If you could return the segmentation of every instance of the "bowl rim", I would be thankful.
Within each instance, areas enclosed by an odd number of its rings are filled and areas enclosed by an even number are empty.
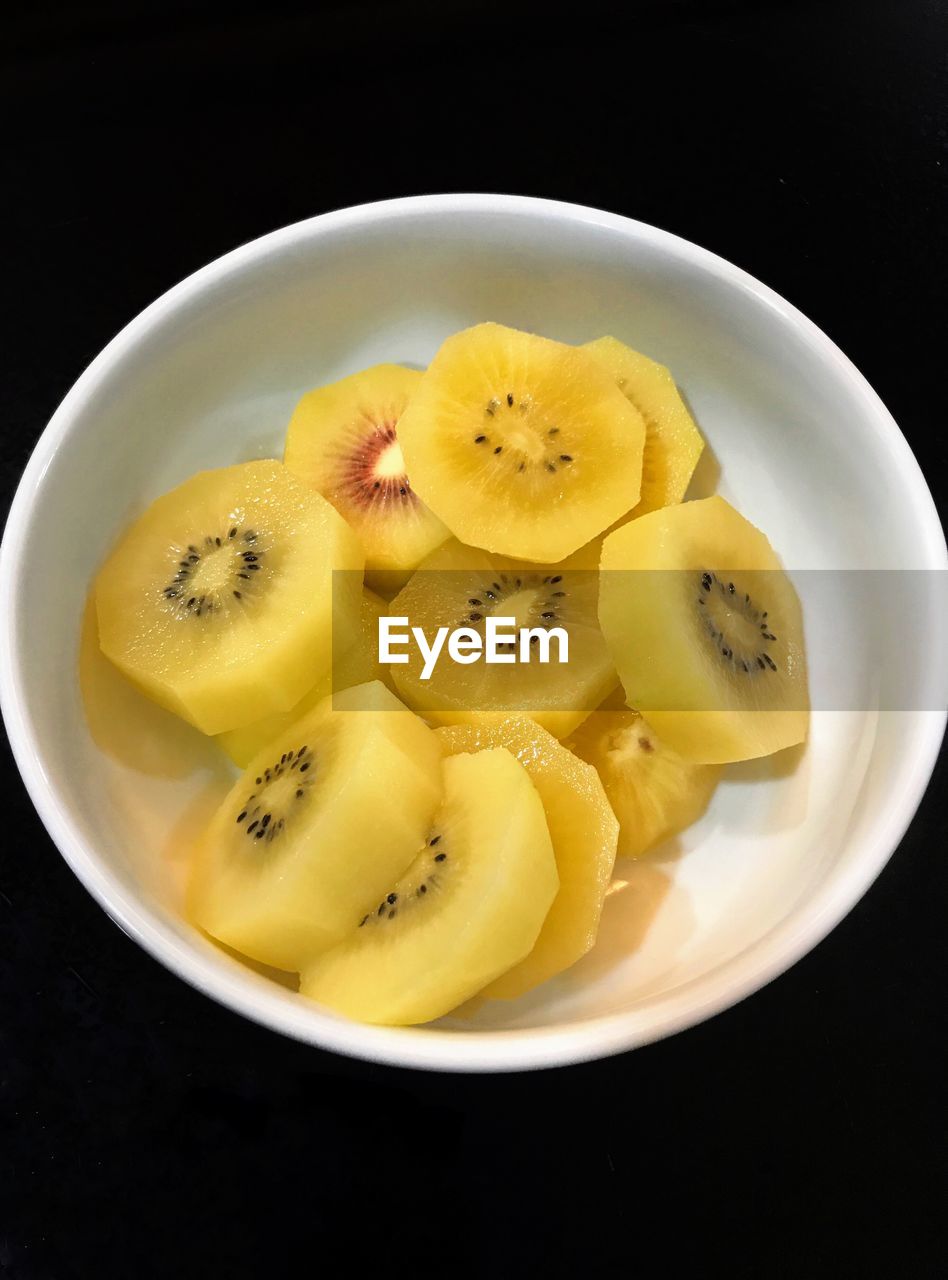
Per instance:
[[[525,1070],[578,1063],[642,1046],[701,1022],[759,990],[815,947],[863,896],[900,843],[928,785],[944,734],[948,712],[914,712],[911,743],[901,762],[901,786],[889,790],[889,807],[850,865],[823,881],[805,905],[734,957],[640,1006],[546,1028],[490,1031],[376,1027],[344,1020],[241,968],[237,962],[188,945],[159,910],[143,905],[109,870],[77,828],[44,767],[42,748],[31,719],[19,658],[18,596],[27,530],[44,475],[78,415],[117,362],[167,317],[210,286],[277,251],[336,231],[422,215],[446,217],[481,213],[597,226],[654,246],[714,275],[776,312],[862,401],[866,422],[875,428],[912,500],[912,514],[920,533],[919,555],[929,569],[948,569],[948,552],[935,504],[918,463],[890,413],[862,374],[821,330],[781,296],[727,260],[672,233],[617,214],[575,204],[519,195],[461,193],[404,197],[335,210],[275,230],[226,253],[179,282],[131,320],[87,366],[57,408],[34,448],[10,506],[0,552],[0,703],[11,748],[28,793],[49,835],[76,876],[120,928],[167,968],[216,1001],[258,1023],[303,1042],[353,1057],[396,1066],[463,1072]]]

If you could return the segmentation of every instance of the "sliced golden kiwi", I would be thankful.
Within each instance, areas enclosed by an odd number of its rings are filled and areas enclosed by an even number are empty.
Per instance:
[[[263,748],[228,794],[197,846],[189,893],[189,914],[211,936],[259,962],[296,972],[319,952],[343,938],[362,904],[384,893],[410,863],[428,832],[441,795],[441,751],[432,731],[377,681],[329,698]]]
[[[392,618],[407,617],[409,627],[420,627],[430,642],[440,628],[465,629],[484,644],[489,618],[513,618],[513,627],[501,633],[518,639],[504,642],[502,664],[488,664],[483,657],[466,665],[452,659],[445,647],[426,679],[424,654],[415,642],[398,650],[408,656],[408,664],[391,667],[396,687],[408,704],[437,723],[460,723],[524,712],[559,737],[568,732],[619,683],[597,620],[598,574],[588,568],[574,569],[569,559],[558,565],[539,565],[515,561],[450,541],[430,556],[387,608]],[[559,661],[562,651],[554,628],[566,633],[566,662]],[[549,644],[536,632],[550,632]],[[522,640],[521,629],[532,633]]]
[[[617,851],[619,857],[638,858],[697,821],[706,809],[720,777],[720,766],[689,762],[660,740],[657,734],[637,711],[628,708],[594,711],[570,736],[564,746],[595,768],[620,826]]]
[[[480,751],[501,747],[511,752],[527,771],[543,805],[556,859],[559,889],[531,953],[480,992],[485,997],[513,999],[568,968],[592,947],[597,935],[602,906],[615,860],[619,825],[595,769],[562,746],[552,736],[528,717],[441,728],[436,734],[446,755]]]
[[[125,534],[98,574],[94,588],[101,650],[149,696],[210,735],[234,729],[292,707],[330,665],[334,609],[337,626],[357,625],[363,555],[356,537],[331,505],[275,461],[258,461],[200,473],[154,502]],[[342,590],[333,591],[333,570],[345,570]]]
[[[450,1011],[525,957],[532,950],[558,887],[556,864],[542,804],[523,766],[506,750],[498,749],[454,756],[444,761],[444,799],[410,867],[381,894],[365,896],[362,916],[354,917],[348,938],[303,969],[300,992],[350,1017],[376,1023],[409,1024],[430,1021]]]
[[[804,740],[808,729],[809,709],[801,608],[797,595],[766,537],[722,498],[714,497],[665,508],[633,520],[604,539],[601,562],[599,616],[603,632],[615,660],[629,705],[640,711],[665,744],[692,761],[716,763],[763,756]]]
[[[448,537],[448,530],[417,496],[407,472],[398,436],[400,419],[422,376],[419,372],[392,364],[380,364],[307,393],[298,404],[288,427],[284,463],[324,495],[355,530],[366,552],[366,580],[370,586],[397,589],[422,559]]]
[[[645,428],[641,417],[599,362],[582,350],[495,324],[482,324],[447,338],[419,383],[399,424],[399,437],[416,490],[453,533],[465,543],[505,555],[545,563],[557,563],[601,532],[638,502]]]

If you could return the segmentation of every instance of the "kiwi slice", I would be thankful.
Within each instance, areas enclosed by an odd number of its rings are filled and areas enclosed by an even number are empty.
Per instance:
[[[640,499],[626,519],[682,501],[704,447],[704,442],[669,370],[611,336],[604,336],[580,348],[599,361],[614,379],[618,387],[643,418],[645,430]]]
[[[358,534],[366,555],[366,582],[379,589],[397,591],[420,561],[448,537],[448,530],[418,497],[408,476],[398,436],[399,421],[422,376],[419,372],[391,364],[380,364],[308,393],[299,402],[288,428],[283,462],[326,497]]]
[[[638,712],[628,708],[594,711],[563,744],[597,771],[619,824],[618,855],[636,859],[698,820],[706,809],[722,772],[719,766],[690,762],[666,745]]]
[[[104,654],[150,697],[211,735],[290,709],[330,665],[334,608],[337,626],[358,627],[358,589],[364,556],[355,536],[331,505],[275,461],[257,461],[198,474],[154,502],[125,534],[100,571],[94,587],[100,644]],[[333,592],[333,569],[354,571],[341,574],[342,586]]]
[[[646,426],[599,361],[577,348],[487,322],[447,338],[414,392],[400,422],[399,435],[415,487],[427,504],[461,541],[498,553],[543,563],[557,563],[604,530],[638,501]]]
[[[392,617],[407,617],[409,626],[418,627],[431,639],[440,627],[470,629],[483,639],[488,616],[513,617],[517,628],[561,628],[568,635],[568,663],[559,663],[557,641],[550,642],[550,662],[540,663],[538,643],[530,648],[530,661],[488,665],[483,659],[463,666],[443,652],[433,672],[424,679],[422,654],[415,644],[407,648],[408,664],[392,666],[396,687],[406,703],[439,724],[479,721],[487,714],[502,717],[524,711],[558,737],[567,733],[618,684],[618,678],[597,620],[598,575],[593,568],[574,569],[569,559],[558,565],[536,565],[498,556],[451,541],[432,554],[387,608]],[[519,645],[510,647],[511,656],[519,658]]]
[[[362,902],[382,894],[408,866],[428,832],[441,792],[441,751],[432,731],[377,681],[328,698],[262,750],[225,798],[198,844],[189,891],[189,912],[197,924],[213,937],[257,961],[293,972],[343,937]],[[385,805],[384,830],[379,808]]]
[[[559,889],[534,946],[528,956],[480,992],[483,997],[515,998],[571,966],[593,946],[597,935],[602,906],[615,860],[619,825],[595,768],[575,756],[529,717],[516,717],[499,721],[447,727],[435,731],[443,750],[449,755],[501,747],[510,751],[526,770],[543,804],[556,861]]]
[[[801,609],[797,596],[767,538],[720,496],[664,508],[628,523],[605,538],[601,560],[599,616],[604,636],[615,659],[628,704],[641,711],[663,742],[690,761],[717,763],[763,756],[804,740],[809,723],[809,707]]]
[[[558,887],[556,864],[543,807],[524,767],[507,750],[495,749],[446,758],[443,766],[444,800],[410,867],[381,894],[365,896],[362,914],[352,918],[350,935],[339,946],[318,957],[301,975],[301,993],[343,1014],[372,1023],[415,1024],[445,1015],[531,952]],[[387,780],[386,794],[399,794]]]
[[[249,725],[220,734],[217,739],[228,756],[241,768],[245,768],[254,756],[334,691],[340,692],[363,683],[380,680],[395,693],[388,666],[383,668],[378,661],[378,619],[389,608],[375,593],[364,587],[362,594],[359,631],[357,635],[345,638],[341,620],[335,623],[333,639],[333,659],[331,669],[322,672],[313,687],[289,711],[273,713]]]

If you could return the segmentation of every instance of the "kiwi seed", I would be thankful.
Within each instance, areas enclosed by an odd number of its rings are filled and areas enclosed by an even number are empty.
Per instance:
[[[259,549],[224,551],[231,557],[230,580],[213,592],[194,590],[194,583],[204,560],[216,555],[238,536],[240,526],[232,526],[224,536],[205,534],[200,546],[190,542],[183,552],[175,548],[172,553],[177,558],[176,571],[161,593],[178,617],[201,617],[226,611],[226,602],[231,598],[242,601],[247,587],[238,590],[238,582],[251,583],[251,574],[260,572],[265,554]],[[257,534],[249,528],[243,535],[243,541],[250,546],[256,544]]]
[[[437,877],[433,872],[422,878],[416,889],[400,895],[396,891],[389,892],[375,910],[364,915],[358,927],[363,927],[371,920],[378,922],[384,919],[393,920],[405,903],[426,895],[430,884],[437,884]],[[441,840],[441,834],[430,837],[427,843],[429,848],[437,846]],[[432,859],[436,863],[442,863],[447,860],[447,853],[437,852]]]
[[[242,805],[235,819],[236,825],[241,825],[249,818],[244,831],[254,842],[262,840],[272,842],[284,829],[290,810],[280,812],[280,806],[284,801],[284,796],[271,794],[268,803],[266,792],[277,784],[278,780],[296,772],[304,775],[314,761],[303,756],[311,755],[308,746],[304,745],[297,750],[284,753],[279,760],[265,770],[255,781],[257,787],[262,789],[249,795]],[[314,780],[312,776],[306,778],[298,777],[293,793],[293,802],[301,800]]]
[[[749,594],[745,592],[742,599],[733,581],[724,582],[712,571],[703,571],[699,579],[700,591],[695,600],[702,609],[701,617],[706,631],[724,659],[745,674],[754,675],[767,671],[776,672],[778,667],[767,647],[778,640],[767,621],[767,611],[760,611],[754,605]],[[720,620],[715,605],[720,600],[724,602],[723,608],[731,617],[735,614],[746,623],[748,633],[756,625],[761,644],[741,643],[738,635],[725,635],[724,626],[730,619]]]

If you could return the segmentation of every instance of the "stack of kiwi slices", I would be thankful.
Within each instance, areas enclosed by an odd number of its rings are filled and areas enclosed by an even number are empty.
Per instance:
[[[125,531],[91,588],[101,650],[144,694],[216,741],[240,772],[194,849],[187,900],[191,920],[212,939],[256,962],[298,975],[300,993],[341,1015],[385,1025],[440,1019],[475,996],[511,1001],[564,973],[594,945],[616,858],[661,857],[669,839],[702,817],[727,763],[776,752],[805,740],[809,722],[800,602],[765,536],[719,496],[685,500],[704,442],[669,370],[610,336],[573,346],[487,322],[448,337],[425,372],[382,364],[305,393],[288,423],[284,457],[202,471],[156,501]]]

